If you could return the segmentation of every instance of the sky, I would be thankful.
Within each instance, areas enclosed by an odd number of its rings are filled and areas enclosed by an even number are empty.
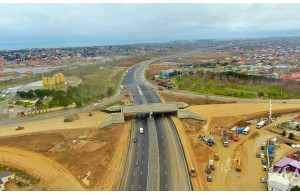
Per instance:
[[[0,9],[0,43],[53,42],[101,42],[106,43],[110,42],[114,43],[121,42],[157,42],[177,40],[215,39],[244,38],[278,36],[300,36],[300,4],[1,4]]]

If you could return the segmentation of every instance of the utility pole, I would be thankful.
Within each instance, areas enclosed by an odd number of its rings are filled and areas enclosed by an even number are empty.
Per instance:
[[[269,119],[269,123],[273,122],[272,121],[272,101],[270,99],[270,108]]]

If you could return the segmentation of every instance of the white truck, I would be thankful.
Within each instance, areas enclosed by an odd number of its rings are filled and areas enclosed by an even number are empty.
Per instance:
[[[140,128],[140,134],[143,134],[144,130],[143,132],[143,128]]]
[[[247,135],[250,131],[250,127],[248,126],[244,128],[243,133],[245,135]]]
[[[120,89],[123,90],[124,88],[124,86],[122,85],[120,85]]]
[[[256,128],[259,129],[266,125],[266,121],[262,121],[260,122],[256,125]]]
[[[223,138],[222,137],[224,147],[228,147],[228,143],[229,144],[227,140],[226,135],[224,135]]]

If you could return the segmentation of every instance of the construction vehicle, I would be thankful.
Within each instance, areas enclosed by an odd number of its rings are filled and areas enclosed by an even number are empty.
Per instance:
[[[207,181],[210,182],[212,182],[212,176],[210,175],[207,176]]]
[[[88,116],[92,116],[92,112],[89,112]]]
[[[214,143],[214,139],[212,135],[208,141],[207,140],[207,145],[212,146]]]
[[[23,130],[24,128],[24,126],[19,126],[14,130]]]
[[[73,118],[66,118],[65,117],[64,122],[72,122],[73,120]]]
[[[241,171],[242,170],[241,163],[241,159],[240,156],[237,160],[236,165],[236,169],[237,171]]]
[[[267,124],[266,121],[263,121],[259,122],[256,126],[257,129],[259,129],[266,125]]]
[[[219,155],[220,154],[216,153],[214,155],[215,160],[219,160]]]
[[[235,141],[238,141],[239,139],[238,133],[238,129],[236,127],[236,131],[233,137],[234,142]]]
[[[226,135],[225,134],[222,138],[224,147],[228,147],[228,144],[230,143],[228,143]]]
[[[194,168],[192,168],[190,172],[191,177],[197,177],[197,176],[196,172]]]
[[[250,127],[248,126],[244,128],[243,133],[245,135],[247,135],[250,131]]]
[[[163,91],[163,87],[159,86],[158,89],[162,91]]]

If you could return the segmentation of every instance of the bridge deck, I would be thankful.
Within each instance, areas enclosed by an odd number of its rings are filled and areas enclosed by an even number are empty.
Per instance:
[[[170,112],[174,112],[178,111],[178,107],[176,103],[151,103],[151,104],[133,105],[124,105],[122,106],[122,110],[124,114],[133,114],[144,113],[148,113],[152,112],[155,113]]]

